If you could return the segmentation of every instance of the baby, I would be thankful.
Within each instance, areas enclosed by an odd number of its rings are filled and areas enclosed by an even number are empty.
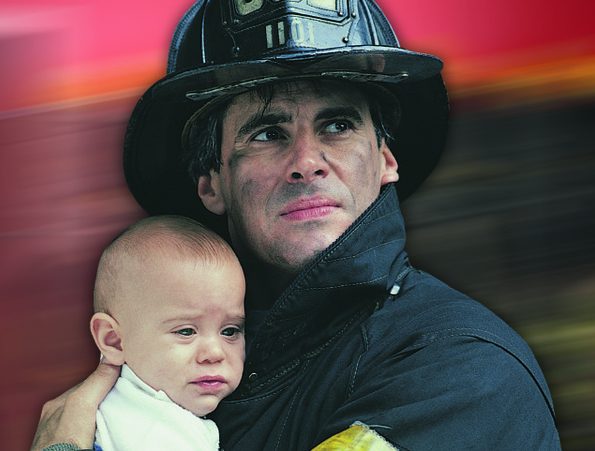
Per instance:
[[[218,450],[219,432],[213,421],[201,418],[214,410],[220,401],[236,389],[242,376],[244,357],[244,304],[245,282],[241,267],[233,251],[225,241],[193,220],[177,216],[158,216],[144,219],[127,229],[106,248],[99,262],[94,293],[94,313],[90,324],[92,335],[105,360],[113,365],[123,365],[120,377],[99,408],[97,414],[96,448],[104,451],[149,450]]]

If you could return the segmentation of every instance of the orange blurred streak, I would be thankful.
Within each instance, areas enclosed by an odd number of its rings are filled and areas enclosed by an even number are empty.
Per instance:
[[[450,95],[454,98],[466,99],[479,97],[490,100],[491,105],[507,106],[516,103],[537,103],[563,99],[568,100],[575,98],[589,98],[595,96],[595,56],[561,59],[554,61],[546,61],[525,66],[504,67],[489,74],[479,75],[461,68],[458,72],[450,73],[451,77],[447,79]]]
[[[112,65],[99,71],[87,70],[83,73],[79,71],[63,72],[58,76],[51,77],[36,85],[26,95],[0,103],[0,110],[12,110],[33,107],[41,107],[65,103],[96,100],[103,97],[125,97],[139,95],[156,80],[164,75],[164,65],[153,61],[145,62],[123,66]]]
[[[477,61],[459,61],[451,65],[446,64],[444,74],[450,94],[453,98],[462,99],[480,97],[489,99],[491,103],[508,105],[515,102],[526,103],[581,97],[590,97],[595,95],[595,55],[582,55],[549,59],[522,65],[510,64],[515,58],[513,54],[490,61],[489,67]],[[119,64],[105,65],[98,68],[70,69],[45,80],[29,92],[27,96],[22,96],[10,103],[2,105],[4,110],[68,102],[76,102],[99,97],[119,95],[139,95],[153,83],[165,75],[164,63],[148,59]]]

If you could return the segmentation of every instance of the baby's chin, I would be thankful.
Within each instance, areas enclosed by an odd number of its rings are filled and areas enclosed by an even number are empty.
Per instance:
[[[215,410],[218,405],[220,401],[218,398],[207,396],[201,396],[201,399],[197,400],[193,400],[185,402],[178,402],[178,404],[195,415],[199,417],[203,417],[209,414]]]

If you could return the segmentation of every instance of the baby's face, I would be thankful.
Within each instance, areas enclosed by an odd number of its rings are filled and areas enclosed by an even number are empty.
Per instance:
[[[213,411],[221,400],[237,388],[241,378],[245,356],[244,327],[244,301],[245,285],[243,273],[238,262],[234,261],[219,265],[198,263],[181,259],[147,264],[140,277],[133,278],[122,291],[126,298],[125,305],[132,308],[123,309],[117,319],[121,327],[122,345],[125,361],[140,378],[156,390],[163,390],[175,402],[198,416],[203,416]]]

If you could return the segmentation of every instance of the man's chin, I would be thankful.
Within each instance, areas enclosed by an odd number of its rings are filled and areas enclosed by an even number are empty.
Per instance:
[[[293,246],[287,248],[285,254],[281,259],[280,266],[284,267],[287,272],[298,273],[312,262],[332,244],[337,239],[332,237],[325,237],[327,238],[310,241],[307,237],[302,241],[294,242]]]

